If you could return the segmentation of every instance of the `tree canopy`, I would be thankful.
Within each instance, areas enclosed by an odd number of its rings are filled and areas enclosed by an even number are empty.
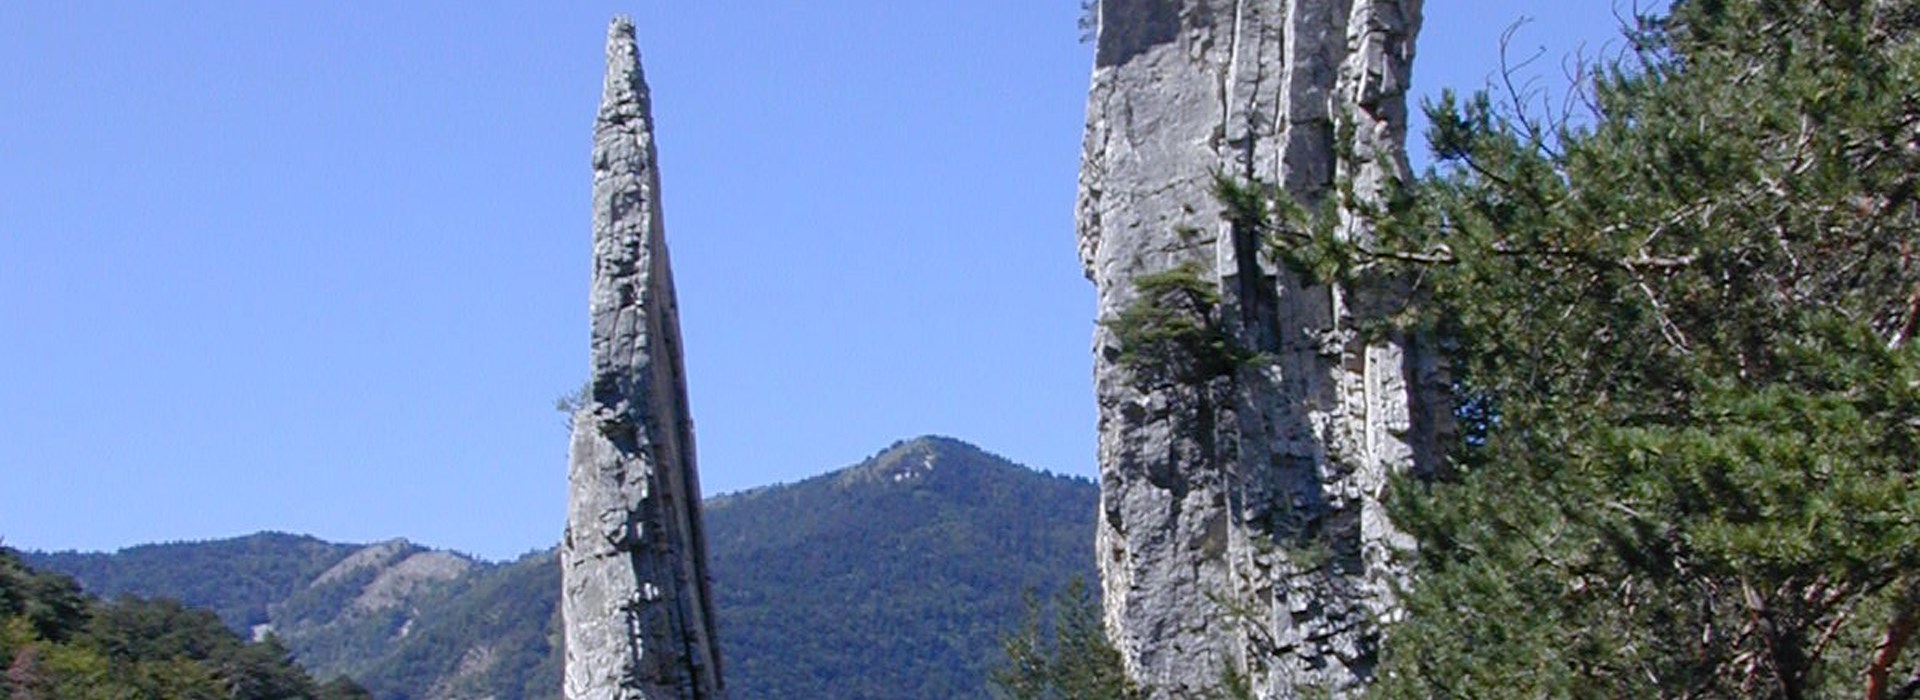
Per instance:
[[[1913,697],[1920,688],[1920,656],[1909,642],[1920,614],[1920,443],[1920,352],[1911,341],[1920,318],[1920,200],[1920,3],[1909,0],[1680,0],[1666,16],[1634,18],[1625,51],[1590,63],[1567,112],[1539,109],[1533,95],[1480,93],[1429,104],[1437,168],[1406,187],[1374,239],[1331,248],[1276,234],[1282,254],[1328,274],[1414,279],[1421,291],[1417,312],[1389,322],[1418,326],[1450,347],[1464,427],[1448,474],[1436,483],[1396,483],[1396,520],[1421,542],[1407,620],[1391,630],[1376,692],[1385,697]]]
[[[163,698],[185,700],[370,700],[370,694],[344,678],[320,684],[291,662],[288,651],[271,637],[259,642],[244,641],[227,628],[215,614],[171,601],[125,598],[105,603],[84,595],[70,577],[28,569],[11,549],[0,548],[0,669],[0,700],[80,700],[132,698]]]

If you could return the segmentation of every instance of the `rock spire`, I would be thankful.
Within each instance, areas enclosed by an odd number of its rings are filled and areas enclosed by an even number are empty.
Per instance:
[[[724,698],[709,581],[692,427],[688,411],[677,309],[661,215],[650,101],[630,20],[617,17],[609,27],[604,92],[594,132],[594,257],[591,296],[591,377],[584,404],[574,415],[570,449],[568,523],[561,550],[565,655],[564,696],[569,700],[713,700]]]
[[[1139,278],[1178,269],[1195,271],[1219,292],[1218,320],[1244,357],[1201,379],[1169,384],[1144,383],[1124,359],[1114,324],[1102,323],[1094,339],[1102,493],[1098,545],[1108,626],[1130,672],[1162,698],[1200,697],[1230,670],[1245,677],[1256,697],[1352,697],[1371,679],[1383,623],[1398,613],[1392,588],[1406,573],[1394,555],[1412,543],[1387,520],[1383,500],[1390,473],[1435,468],[1441,438],[1450,428],[1445,369],[1430,346],[1405,333],[1362,334],[1362,323],[1388,315],[1405,297],[1392,283],[1319,285],[1278,264],[1252,231],[1235,226],[1215,192],[1215,175],[1265,186],[1315,211],[1331,197],[1338,235],[1363,241],[1374,230],[1366,212],[1410,176],[1404,153],[1407,90],[1421,0],[1101,0],[1077,214],[1080,254],[1097,291],[1099,319],[1113,319],[1140,299]]]

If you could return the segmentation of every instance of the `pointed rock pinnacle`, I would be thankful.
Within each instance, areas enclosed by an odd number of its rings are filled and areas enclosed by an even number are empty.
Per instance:
[[[569,700],[717,700],[724,698],[708,574],[691,418],[688,411],[677,307],[660,211],[658,171],[652,132],[651,105],[630,20],[616,17],[608,31],[605,88],[594,131],[593,274],[590,296],[591,372],[587,401],[574,415],[570,448],[568,524],[561,551],[565,651],[564,696]]]

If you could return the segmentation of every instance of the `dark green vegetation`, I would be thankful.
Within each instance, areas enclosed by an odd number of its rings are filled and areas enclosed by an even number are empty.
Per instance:
[[[1384,212],[1381,238],[1355,245],[1296,247],[1278,235],[1283,253],[1327,274],[1417,278],[1424,293],[1418,313],[1401,320],[1450,343],[1465,426],[1450,473],[1436,484],[1398,483],[1397,520],[1420,539],[1418,578],[1405,599],[1411,616],[1391,632],[1376,692],[1383,697],[1912,698],[1920,687],[1920,495],[1920,351],[1912,341],[1920,314],[1920,8],[1915,0],[1682,0],[1669,17],[1640,19],[1623,54],[1601,61],[1578,89],[1586,108],[1569,115],[1530,109],[1537,95],[1450,97],[1432,106],[1431,144],[1442,164]]]
[[[1050,597],[1076,575],[1091,579],[1096,488],[1087,481],[1035,473],[956,440],[923,438],[897,444],[861,464],[813,479],[710,499],[706,519],[728,684],[733,698],[986,698],[988,671],[1002,660],[999,638],[1021,624],[1023,591]],[[118,554],[33,554],[35,562],[77,573],[87,589],[108,594],[195,595],[190,603],[238,613],[224,618],[235,627],[269,622],[300,661],[322,671],[347,673],[382,699],[469,697],[556,698],[559,693],[558,616],[559,570],[552,551],[537,552],[506,564],[470,563],[454,577],[435,577],[453,557],[401,542],[363,547],[264,533],[229,541],[130,548]],[[351,555],[364,567],[339,566]]]
[[[251,536],[214,542],[153,544],[126,548],[113,555],[61,553],[27,555],[35,566],[63,572],[81,580],[89,591],[104,596],[134,595],[165,596],[185,604],[214,611],[226,625],[244,633],[268,621],[268,605],[286,600],[357,547],[282,533],[262,533]]]
[[[992,673],[993,686],[1009,700],[1143,700],[1147,695],[1126,677],[1122,657],[1104,633],[1099,600],[1081,579],[1075,579],[1053,599],[1044,603],[1038,595],[1028,595],[1026,623],[1003,640],[1006,662]]]
[[[1023,591],[1051,595],[1074,576],[1092,577],[1096,488],[1087,481],[1036,474],[963,443],[942,438],[924,438],[898,444],[849,469],[789,485],[751,491],[710,500],[706,514],[728,684],[740,698],[985,698],[988,671],[1000,658],[999,638],[1021,623]]]
[[[320,684],[291,662],[287,650],[271,637],[259,642],[246,642],[211,612],[186,607],[176,602],[125,597],[106,603],[82,593],[77,583],[68,576],[29,569],[13,550],[0,547],[0,666],[6,670],[0,681],[0,699],[81,700],[124,698],[163,698],[183,700],[347,700],[370,697],[362,688],[343,678]]]
[[[366,660],[355,674],[379,699],[396,699],[493,697],[498,698],[558,698],[561,668],[559,607],[560,573],[553,551],[532,553],[504,565],[483,565],[421,598],[401,625],[400,639],[385,638],[385,645],[369,644],[378,654]],[[337,653],[344,664],[361,660],[350,653]]]
[[[509,565],[482,565],[398,540],[369,546],[328,543],[313,538],[274,533],[263,533],[231,540],[140,546],[112,554],[27,554],[36,565],[72,573],[89,591],[109,596],[130,595],[165,597],[221,612],[221,620],[242,633],[271,631],[308,669],[353,677],[379,698],[446,696],[489,681],[511,688],[510,677],[548,657],[545,633],[556,602],[537,597],[501,604],[473,591],[525,578],[543,557],[535,554]],[[557,574],[548,555],[540,568],[557,591]],[[534,639],[511,633],[529,628]],[[513,649],[499,658],[493,649]]]
[[[1119,361],[1129,369],[1134,382],[1145,388],[1179,385],[1203,384],[1218,377],[1230,376],[1248,357],[1248,353],[1235,343],[1220,314],[1220,295],[1214,282],[1204,278],[1198,265],[1188,263],[1165,271],[1141,276],[1134,283],[1140,299],[1115,316],[1101,321],[1115,332],[1121,347]]]

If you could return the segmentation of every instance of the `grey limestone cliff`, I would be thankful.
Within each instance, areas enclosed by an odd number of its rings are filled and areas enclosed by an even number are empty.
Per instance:
[[[691,420],[688,411],[677,307],[663,231],[650,102],[631,23],[622,17],[609,26],[604,93],[594,132],[593,249],[590,387],[584,405],[574,415],[570,450],[568,523],[561,549],[565,657],[564,694],[570,700],[711,700],[724,697],[709,581]]]
[[[1407,333],[1362,334],[1363,323],[1391,314],[1406,292],[1392,282],[1318,284],[1278,264],[1250,226],[1236,226],[1215,193],[1215,175],[1258,184],[1311,210],[1333,211],[1335,235],[1365,241],[1375,226],[1368,213],[1409,177],[1404,151],[1407,88],[1421,12],[1421,0],[1101,0],[1077,214],[1081,258],[1097,290],[1099,318],[1112,320],[1140,299],[1137,279],[1182,267],[1200,272],[1219,292],[1218,322],[1246,359],[1209,376],[1171,383],[1146,383],[1124,358],[1113,324],[1102,324],[1094,339],[1103,495],[1098,540],[1108,627],[1131,673],[1162,698],[1197,697],[1230,670],[1245,677],[1257,697],[1353,696],[1370,680],[1384,624],[1395,616],[1394,585],[1406,576],[1396,552],[1412,545],[1387,519],[1382,501],[1392,472],[1435,469],[1440,436],[1450,428],[1444,368],[1431,348]]]

